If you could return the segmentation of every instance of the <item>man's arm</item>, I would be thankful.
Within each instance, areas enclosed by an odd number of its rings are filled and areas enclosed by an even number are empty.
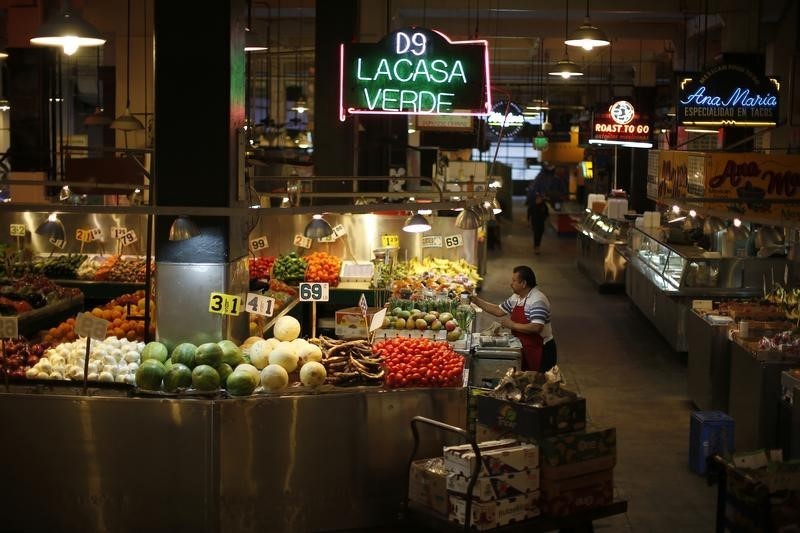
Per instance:
[[[470,301],[486,312],[494,316],[499,317],[503,317],[507,315],[507,314],[500,306],[486,301],[480,298],[476,295],[470,295]]]
[[[512,331],[530,334],[540,334],[544,327],[544,325],[539,323],[519,323],[512,321],[510,317],[504,317],[497,321],[502,325]]]

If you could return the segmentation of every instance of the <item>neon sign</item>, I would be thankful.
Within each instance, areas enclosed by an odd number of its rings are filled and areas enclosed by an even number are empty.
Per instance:
[[[513,102],[500,101],[492,107],[492,111],[486,119],[489,129],[498,137],[502,131],[503,137],[514,137],[519,133],[524,125],[525,119],[521,107],[517,104]],[[505,113],[508,107],[508,114]]]
[[[736,126],[760,126],[776,124],[778,117],[780,84],[777,79],[761,76],[740,65],[723,64],[712,67],[696,79],[692,77],[685,77],[680,81],[677,109],[678,122],[683,125]]]
[[[443,34],[422,28],[410,28],[393,32],[377,43],[341,44],[340,49],[340,120],[344,120],[348,114],[424,114],[485,115],[489,113],[490,92],[488,62],[488,43],[482,40],[468,41],[451,41]]]
[[[629,142],[645,142],[649,141],[651,129],[649,122],[649,117],[641,114],[637,111],[633,104],[625,100],[617,100],[610,105],[607,112],[595,114],[593,124],[593,138],[589,142],[593,140],[600,141]]]

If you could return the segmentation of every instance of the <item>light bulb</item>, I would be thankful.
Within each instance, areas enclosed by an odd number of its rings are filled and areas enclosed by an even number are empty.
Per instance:
[[[696,210],[692,209],[689,212],[690,217],[694,218],[698,215],[697,214]]]
[[[742,221],[738,218],[734,218],[733,220],[733,224],[735,227],[739,227],[742,225]]]
[[[680,214],[680,207],[677,205],[673,205],[672,208],[672,212],[675,214]]]
[[[568,79],[570,76],[569,72],[563,72],[559,75],[564,79]]]
[[[582,48],[587,51],[591,51],[593,49],[593,45],[592,44],[587,42],[582,45]]]
[[[63,50],[66,55],[70,56],[74,54],[79,48],[79,38],[75,36],[64,36],[63,39]]]

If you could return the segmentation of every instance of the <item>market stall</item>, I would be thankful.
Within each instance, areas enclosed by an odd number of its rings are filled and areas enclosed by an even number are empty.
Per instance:
[[[619,248],[626,245],[629,225],[627,221],[610,218],[604,215],[591,212],[586,212],[581,222],[575,226],[577,231],[577,261],[579,269],[587,275],[591,281],[601,289],[623,288],[625,280],[625,273],[627,260]]]

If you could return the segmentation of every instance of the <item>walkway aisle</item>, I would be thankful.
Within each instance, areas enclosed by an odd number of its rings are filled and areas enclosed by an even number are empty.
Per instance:
[[[688,467],[689,422],[692,406],[686,394],[686,366],[624,294],[600,294],[576,266],[576,243],[574,237],[557,237],[550,227],[543,238],[541,255],[534,255],[530,229],[525,221],[525,211],[520,198],[515,198],[515,221],[502,223],[502,253],[490,253],[481,297],[497,303],[510,294],[509,284],[513,267],[520,264],[533,266],[540,287],[551,300],[554,332],[558,344],[559,364],[569,387],[587,398],[588,416],[595,425],[617,427],[618,463],[615,469],[615,486],[620,496],[629,500],[628,515],[605,520],[594,525],[598,531],[673,532],[706,532],[714,530],[716,487],[707,486],[705,479],[692,473]],[[483,315],[477,326],[482,329],[492,321]]]

